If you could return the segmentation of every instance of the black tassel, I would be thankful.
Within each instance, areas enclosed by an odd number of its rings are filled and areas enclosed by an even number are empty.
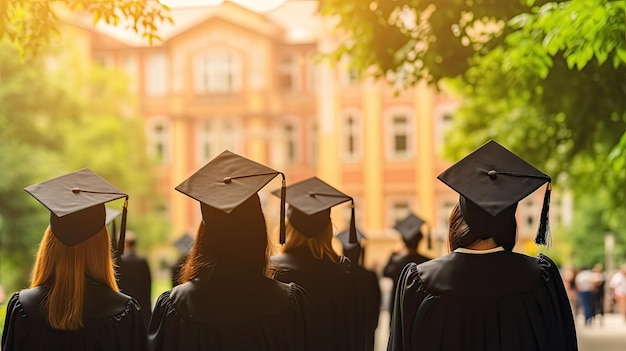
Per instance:
[[[280,224],[279,241],[281,245],[285,244],[286,240],[285,216],[285,211],[286,189],[286,182],[285,175],[281,172],[282,178],[281,194],[280,215]]]
[[[121,263],[121,257],[123,254],[124,250],[125,234],[126,230],[127,214],[128,200],[128,196],[126,196],[124,203],[122,212],[122,216],[119,241],[118,242],[118,249],[117,251],[118,265],[120,261]]]
[[[427,242],[428,250],[432,250],[432,234],[431,229],[432,228],[428,227],[427,234]]]
[[[535,239],[535,243],[539,245],[550,246],[550,236],[549,215],[549,211],[551,191],[552,187],[550,182],[548,182],[544,196],[544,199],[540,219],[538,231]]]
[[[117,233],[116,222],[114,219],[111,223],[112,227],[112,236],[111,243],[114,251],[117,252],[118,248]]]
[[[351,215],[349,233],[349,243],[353,244],[358,243],[357,238],[355,220],[355,208],[354,201],[355,200],[351,199]]]

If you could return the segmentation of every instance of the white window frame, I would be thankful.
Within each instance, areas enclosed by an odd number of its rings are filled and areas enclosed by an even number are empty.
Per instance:
[[[225,150],[238,153],[240,149],[241,135],[241,127],[234,117],[222,117],[218,118],[210,117],[212,118],[203,119],[196,122],[195,135],[195,159],[198,165],[204,165]],[[207,145],[209,149],[208,156],[205,152]]]
[[[342,112],[341,125],[341,148],[344,161],[349,162],[356,162],[361,161],[363,154],[363,142],[364,138],[363,133],[363,115],[358,109],[347,109]],[[350,150],[350,139],[352,139],[353,148],[352,153]],[[349,123],[351,118],[354,123]]]
[[[300,65],[301,59],[298,53],[286,53],[281,55],[278,69],[279,73],[280,80],[280,89],[285,91],[294,92],[299,91],[301,84],[300,69]],[[283,76],[289,76],[291,82],[290,86],[285,86],[283,80]]]
[[[454,121],[453,113],[458,109],[458,104],[449,102],[437,106],[435,114],[435,144],[439,154],[442,150],[442,149],[445,144],[445,134],[452,125]],[[450,116],[450,120],[446,120],[446,116]]]
[[[158,52],[149,55],[147,58],[146,67],[146,91],[149,96],[164,96],[168,91],[169,79],[168,58],[165,52]]]
[[[216,93],[234,93],[241,92],[243,88],[244,70],[242,55],[237,51],[225,48],[217,48],[200,52],[194,56],[193,61],[194,72],[193,81],[194,91],[199,94]]]
[[[385,128],[385,147],[386,155],[389,160],[407,160],[417,153],[415,138],[416,132],[414,112],[412,108],[406,107],[394,107],[386,110],[384,114]],[[403,153],[396,150],[395,140],[396,136],[403,132],[406,138],[406,149]],[[400,126],[395,124],[396,117],[402,117],[406,118],[406,122],[404,126]]]
[[[415,198],[410,196],[388,196],[385,201],[386,214],[386,218],[387,228],[393,228],[398,220],[402,219],[408,215],[409,213],[414,212],[415,206]],[[398,209],[400,204],[407,204],[403,210]]]
[[[159,163],[159,164],[164,166],[170,164],[172,142],[171,133],[171,124],[169,120],[166,116],[158,116],[149,118],[146,124],[148,140],[148,154],[156,159]],[[162,127],[162,132],[157,131],[157,127]]]

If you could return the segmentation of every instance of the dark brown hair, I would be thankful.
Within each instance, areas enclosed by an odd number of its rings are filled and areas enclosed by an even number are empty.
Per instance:
[[[201,204],[203,220],[199,227],[197,236],[188,258],[181,268],[179,283],[183,283],[197,278],[215,275],[230,275],[245,276],[254,275],[267,276],[268,258],[268,244],[266,222],[261,207],[259,197],[255,194],[228,214],[220,210]]]
[[[450,252],[462,247],[466,248],[481,240],[482,233],[476,233],[471,230],[464,217],[459,202],[454,207],[450,216],[449,232],[448,239]],[[510,251],[514,248],[516,241],[516,223],[514,215],[516,207],[510,207],[505,213],[500,216],[503,218],[497,218],[492,222],[486,223],[486,225],[492,224],[497,229],[498,233],[492,235],[497,244],[501,246],[506,250]],[[507,225],[505,225],[499,222],[503,222]]]

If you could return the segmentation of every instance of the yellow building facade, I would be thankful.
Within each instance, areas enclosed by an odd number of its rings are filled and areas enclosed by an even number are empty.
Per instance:
[[[90,51],[93,60],[107,67],[126,70],[131,78],[131,90],[139,99],[149,144],[149,151],[159,163],[160,192],[164,194],[163,213],[171,222],[172,242],[185,233],[193,234],[201,218],[198,203],[173,190],[177,185],[223,150],[227,149],[286,173],[288,185],[315,175],[355,198],[357,227],[367,236],[365,263],[370,268],[381,269],[400,239],[393,227],[395,221],[412,211],[427,221],[433,240],[433,246],[429,251],[424,240],[420,250],[434,257],[443,254],[448,215],[459,196],[435,178],[451,164],[440,157],[445,132],[452,120],[451,115],[459,103],[454,99],[423,84],[400,92],[381,81],[356,81],[349,70],[317,59],[318,55],[332,43],[332,33],[325,32],[314,1],[288,1],[277,8],[261,14],[230,2],[211,7],[172,8],[173,25],[165,25],[159,30],[162,41],[151,45],[119,28],[99,26],[92,30]],[[277,242],[278,200],[268,193],[281,185],[276,179],[260,192],[273,242]],[[332,210],[333,222],[339,232],[347,227],[349,205],[340,205]],[[532,234],[523,234],[522,239],[527,240]]]

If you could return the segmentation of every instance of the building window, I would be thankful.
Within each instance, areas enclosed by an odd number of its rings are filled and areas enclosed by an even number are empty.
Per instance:
[[[386,142],[387,156],[391,159],[403,159],[411,157],[415,153],[413,140],[415,132],[413,120],[409,109],[398,109],[398,110],[390,111],[387,116],[386,121],[387,138]]]
[[[163,53],[158,53],[149,56],[147,61],[146,90],[149,95],[158,96],[166,94],[168,82],[167,77],[167,56]]]
[[[170,146],[169,127],[168,122],[162,118],[149,123],[148,129],[149,143],[150,146],[148,152],[162,165],[166,165],[169,161]]]
[[[411,211],[413,207],[413,199],[406,196],[394,196],[386,199],[386,220],[388,228],[393,228],[398,221],[408,216]]]
[[[288,91],[294,91],[298,90],[299,78],[299,62],[298,57],[294,54],[290,54],[282,57],[280,64],[279,71],[279,82],[281,89]]]
[[[343,142],[343,154],[346,161],[359,161],[362,156],[362,118],[356,111],[352,111],[345,114],[342,122],[343,128],[343,134],[342,138]]]
[[[226,149],[232,152],[238,152],[239,138],[239,134],[236,126],[225,118],[212,118],[211,122],[204,120],[199,122],[196,131],[196,161],[200,164],[204,164],[208,162]]]
[[[297,135],[295,127],[292,123],[285,123],[283,127],[284,128],[285,142],[285,153],[286,159],[289,164],[294,164],[297,160]]]
[[[126,73],[129,79],[129,90],[132,92],[137,92],[139,86],[137,78],[138,76],[139,67],[138,63],[138,59],[136,55],[129,54],[125,56],[122,63],[123,69]]]
[[[242,90],[243,71],[242,62],[240,55],[234,52],[225,50],[215,51],[204,52],[198,55],[194,61],[194,88],[197,93],[227,93],[238,92]]]
[[[318,130],[318,126],[316,121],[314,117],[311,119],[310,126],[307,130],[311,132],[307,137],[309,148],[309,161],[311,165],[315,165],[317,161],[317,150]]]
[[[216,155],[215,151],[213,147],[214,139],[212,127],[210,123],[206,121],[203,121],[197,130],[198,131],[197,144],[197,162],[200,164],[204,164],[210,161]]]
[[[447,103],[437,107],[435,121],[436,134],[435,136],[436,148],[440,153],[443,146],[445,144],[445,135],[453,123],[453,114],[457,107],[456,104],[451,103]]]

